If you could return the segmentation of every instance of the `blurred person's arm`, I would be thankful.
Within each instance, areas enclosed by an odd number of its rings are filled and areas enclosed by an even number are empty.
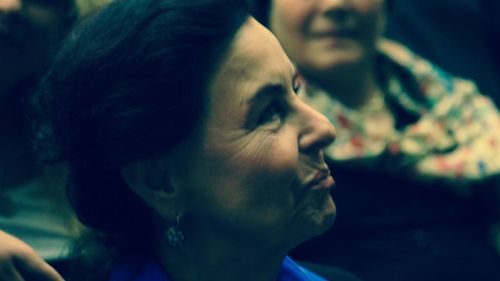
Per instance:
[[[31,280],[50,281],[63,281],[64,279],[47,263],[28,245],[22,241],[0,230],[0,281],[19,281],[23,280],[27,281]]]

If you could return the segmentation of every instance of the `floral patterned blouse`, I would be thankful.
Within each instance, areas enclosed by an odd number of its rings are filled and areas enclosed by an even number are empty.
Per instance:
[[[337,139],[334,145],[328,147],[326,154],[334,162],[348,163],[380,168],[392,173],[408,172],[408,175],[420,180],[440,179],[462,186],[475,181],[500,175],[500,121],[499,112],[489,98],[481,95],[473,82],[452,76],[398,44],[384,39],[379,44],[380,54],[377,61],[379,83],[382,89],[380,103],[390,105],[393,120],[388,120],[389,126],[382,126],[384,120],[372,114],[366,115],[348,108],[314,85],[308,85],[305,96],[306,101],[329,118],[337,129]]]

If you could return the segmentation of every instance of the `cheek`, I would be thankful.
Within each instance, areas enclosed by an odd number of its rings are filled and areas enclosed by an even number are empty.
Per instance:
[[[285,192],[293,192],[292,186],[297,177],[298,161],[297,142],[291,137],[273,135],[269,135],[265,137],[257,137],[243,147],[239,147],[237,151],[231,159],[228,169],[238,169],[242,182],[243,186],[249,184],[252,189],[266,189],[268,194],[279,192],[282,194]]]
[[[225,145],[224,153],[217,153],[204,159],[202,177],[198,177],[198,184],[191,198],[191,206],[197,206],[192,209],[201,220],[229,231],[236,231],[242,235],[249,235],[253,237],[260,237],[266,233],[282,233],[293,218],[297,204],[299,192],[297,182],[298,158],[296,144],[292,140],[288,140],[271,137],[269,138],[255,138],[242,144]]]
[[[291,214],[295,213],[295,209],[300,192],[298,182],[298,158],[293,141],[270,139],[259,141],[254,147],[250,146],[243,150],[241,152],[232,166],[237,167],[239,171],[236,175],[235,181],[239,189],[240,201],[238,205],[232,206],[237,211],[234,213],[240,213],[249,224],[254,225],[255,228],[262,227],[266,228],[286,224],[291,218]]]
[[[210,157],[212,164],[207,167],[210,171],[208,178],[216,190],[214,199],[219,201],[229,209],[258,214],[259,212],[268,213],[272,209],[288,210],[293,207],[297,190],[298,155],[297,150],[297,143],[291,138],[267,137],[255,137],[249,141],[245,141],[226,146],[222,156]]]

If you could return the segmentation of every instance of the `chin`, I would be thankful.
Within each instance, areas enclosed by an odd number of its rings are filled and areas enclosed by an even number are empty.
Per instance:
[[[334,223],[336,216],[336,209],[335,205],[331,199],[331,206],[330,206],[320,214],[319,213],[317,217],[315,220],[317,227],[318,233],[315,235],[319,235],[331,228]]]
[[[361,62],[365,60],[367,56],[365,50],[357,47],[356,47],[346,49],[344,48],[337,48],[324,51],[322,55],[318,54],[315,60],[316,69],[325,71],[332,70],[338,68],[342,68],[348,66],[356,65]]]
[[[354,52],[345,52],[340,55],[337,55],[332,57],[326,58],[323,62],[323,68],[326,70],[347,68],[351,66],[357,65],[364,60],[364,58],[363,54],[356,52],[352,51]]]
[[[320,235],[325,232],[332,227],[335,220],[336,214],[336,207],[330,195],[328,198],[320,208],[310,208],[306,210],[305,215],[305,223],[300,228],[303,233],[303,242],[312,238]]]

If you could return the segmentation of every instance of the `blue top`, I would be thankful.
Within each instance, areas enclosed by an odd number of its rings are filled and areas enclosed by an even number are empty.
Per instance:
[[[111,272],[109,281],[172,281],[155,261],[143,259],[128,260],[124,262],[121,262],[114,266]],[[327,280],[315,274],[300,266],[289,257],[285,257],[283,262],[281,268],[277,281],[327,281]]]

